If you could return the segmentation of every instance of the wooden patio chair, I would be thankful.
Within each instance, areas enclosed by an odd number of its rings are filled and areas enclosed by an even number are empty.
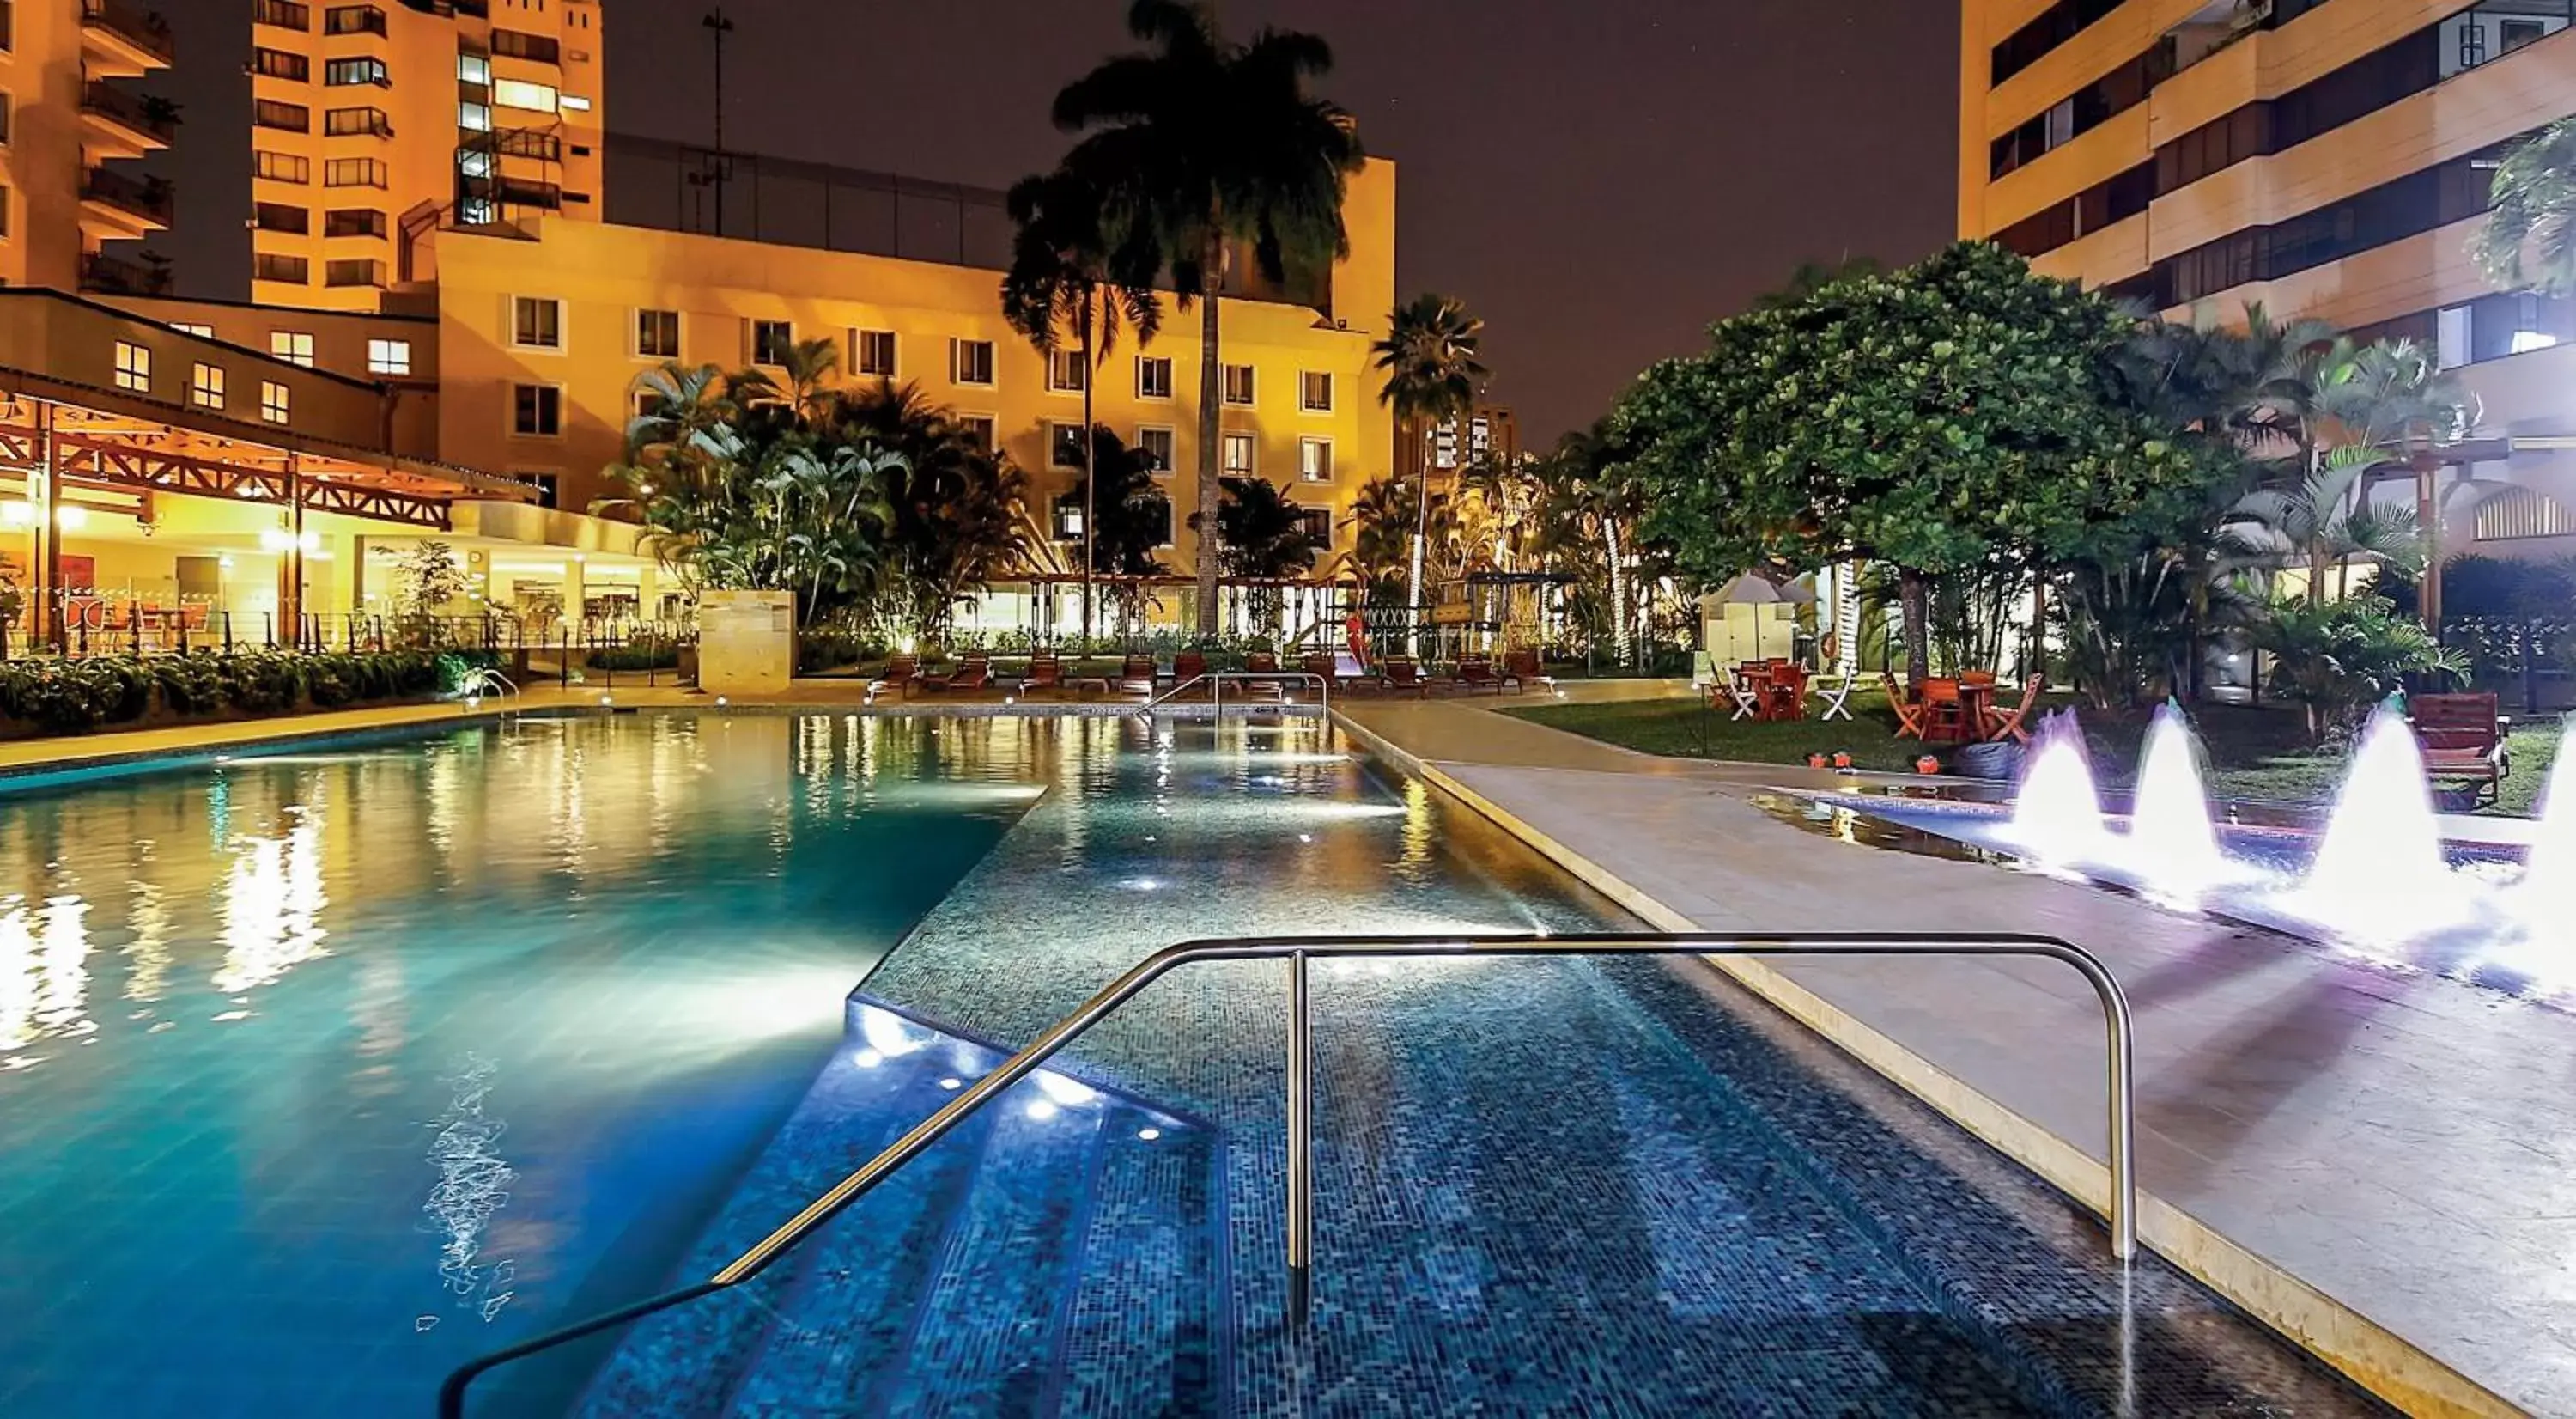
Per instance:
[[[872,699],[892,688],[904,699],[911,696],[920,678],[920,661],[917,655],[902,654],[891,657],[883,674],[871,681],[868,687],[868,694]]]
[[[962,657],[958,667],[944,675],[920,677],[918,683],[927,691],[938,694],[957,692],[979,692],[989,687],[991,675],[989,655],[981,653],[969,653]]]
[[[1426,698],[1431,688],[1431,682],[1422,675],[1418,662],[1408,657],[1391,657],[1382,662],[1380,681],[1387,694],[1410,693],[1417,698]]]
[[[2019,703],[2009,711],[1990,704],[1987,712],[1986,739],[2000,740],[2009,737],[2026,745],[2032,737],[2026,723],[2045,685],[2041,677],[2033,675],[2025,682]]]
[[[1504,679],[1496,670],[1490,656],[1468,656],[1461,659],[1452,680],[1460,688],[1470,693],[1480,690],[1490,690],[1499,697]]]
[[[1882,672],[1881,677],[1887,698],[1898,720],[1898,738],[1925,739],[1929,720],[1928,706],[1916,699],[1888,673]]]
[[[1965,702],[1961,692],[1961,681],[1955,677],[1929,677],[1922,684],[1921,707],[1925,715],[1922,737],[1928,742],[1959,743],[1971,737],[1972,729],[1967,720]]]
[[[1049,653],[1031,656],[1027,673],[1018,684],[1016,693],[1025,697],[1043,693],[1060,695],[1064,692],[1066,677],[1065,666],[1059,658]]]
[[[1540,653],[1536,649],[1506,650],[1502,663],[1501,679],[1512,687],[1513,694],[1525,692],[1530,683],[1541,678],[1542,674]]]
[[[2498,697],[2491,693],[2416,694],[2408,699],[2409,720],[2420,743],[2427,779],[2436,785],[2465,788],[2472,808],[2493,803],[2510,768],[2506,737],[2508,722],[2498,714]]]

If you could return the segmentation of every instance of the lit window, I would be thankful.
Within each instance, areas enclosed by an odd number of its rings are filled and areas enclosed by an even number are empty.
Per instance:
[[[1168,474],[1174,467],[1175,434],[1171,428],[1139,428],[1138,450],[1144,455],[1153,471]]]
[[[851,334],[852,350],[850,366],[860,376],[894,378],[897,373],[897,349],[895,332],[888,330],[857,330]]]
[[[1168,399],[1173,398],[1173,367],[1170,358],[1138,356],[1136,362],[1136,393],[1139,398]]]
[[[312,333],[280,331],[271,333],[272,355],[308,369],[314,367],[316,351],[315,337]]]
[[[412,370],[411,343],[406,340],[377,338],[369,341],[369,373],[381,375],[408,376]]]
[[[586,97],[570,94],[562,94],[559,100],[559,105],[562,110],[572,112],[589,112],[593,106],[591,100]]]
[[[1250,365],[1226,365],[1223,372],[1223,399],[1226,404],[1247,406],[1254,403],[1255,382],[1254,367]]]
[[[272,381],[264,381],[262,385],[262,417],[266,422],[283,425],[289,422],[290,412],[290,394],[287,385]]]
[[[1301,409],[1312,412],[1330,412],[1333,407],[1333,375],[1329,372],[1306,371],[1301,373]]]
[[[1237,478],[1253,476],[1255,471],[1256,439],[1250,432],[1228,431],[1221,438],[1222,476]]]
[[[225,407],[226,383],[226,371],[220,367],[200,362],[193,365],[191,383],[191,403],[200,408],[219,411]]]
[[[152,351],[147,347],[133,342],[119,341],[115,344],[116,384],[119,389],[147,394],[151,391],[152,369]]]
[[[550,86],[515,79],[498,79],[492,84],[493,100],[498,106],[549,113],[558,111],[557,90]]]
[[[561,389],[546,385],[515,385],[514,389],[512,432],[518,436],[553,438],[561,435]]]
[[[491,81],[490,63],[487,57],[473,54],[460,54],[458,61],[458,77],[462,82],[477,85],[488,85]]]
[[[214,332],[212,325],[189,322],[170,322],[170,328],[174,331],[203,338],[213,338]]]
[[[306,157],[263,150],[255,153],[255,176],[261,179],[299,185],[309,183],[309,161]]]
[[[556,299],[519,296],[513,298],[513,344],[519,348],[558,351],[562,350],[561,303]]]
[[[1079,393],[1084,389],[1087,379],[1087,364],[1080,351],[1050,351],[1048,363],[1048,387],[1051,392],[1064,392]]]
[[[1054,506],[1054,540],[1068,543],[1080,541],[1084,537],[1082,501],[1070,493],[1056,499]]]
[[[462,129],[475,132],[489,132],[493,128],[490,107],[485,104],[467,101],[459,104],[458,126]]]
[[[752,363],[782,368],[789,363],[795,343],[792,321],[753,320],[750,327]]]
[[[994,347],[992,341],[956,339],[951,341],[951,381],[959,385],[988,386],[994,385]]]
[[[661,359],[678,359],[680,354],[680,316],[677,311],[645,309],[637,311],[636,354],[642,357]]]
[[[389,85],[388,71],[384,59],[372,56],[329,59],[325,66],[325,86]]]
[[[1052,423],[1048,425],[1050,461],[1051,466],[1059,469],[1078,470],[1085,466],[1086,442],[1082,425],[1075,423]]]
[[[478,179],[491,177],[496,170],[497,157],[487,149],[460,149],[457,154],[459,171],[464,177]]]
[[[1300,441],[1300,478],[1308,482],[1331,482],[1334,476],[1333,445],[1329,439],[1307,438]]]
[[[325,186],[334,188],[355,187],[386,188],[388,169],[383,160],[374,158],[330,159],[325,163]]]

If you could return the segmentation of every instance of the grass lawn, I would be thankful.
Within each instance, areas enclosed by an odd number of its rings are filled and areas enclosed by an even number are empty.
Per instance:
[[[1862,692],[1851,698],[1855,721],[1762,723],[1703,713],[1693,701],[1671,699],[1593,704],[1548,704],[1505,711],[1535,722],[1652,754],[1800,765],[1810,753],[1848,751],[1860,769],[1908,771],[1922,746],[1894,738],[1896,721],[1882,693]],[[2208,706],[2194,718],[2209,753],[2216,795],[2292,803],[2326,803],[2341,780],[2349,746],[2309,746],[2297,711],[2280,708]],[[2512,770],[2491,813],[2529,815],[2557,750],[2562,728],[2556,716],[2516,724],[2509,738]],[[2123,786],[2134,776],[2146,722],[2089,715],[2083,720],[2095,767],[2106,785]]]

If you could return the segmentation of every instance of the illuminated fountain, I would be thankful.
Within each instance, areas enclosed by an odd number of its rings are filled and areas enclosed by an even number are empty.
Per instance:
[[[2464,923],[2470,914],[2466,886],[2449,867],[2418,744],[2402,716],[2391,706],[2383,706],[2374,713],[2323,830],[2314,861],[2282,906],[2351,940],[2379,945],[2401,941]]]
[[[2018,791],[2005,839],[2020,853],[2038,864],[2063,870],[2108,861],[2112,850],[2089,761],[2074,715],[2068,711],[2042,721],[2035,752]]]
[[[2172,899],[2193,900],[2221,883],[2245,876],[2244,870],[2224,857],[2215,831],[2191,733],[2181,713],[2170,702],[2157,708],[2146,740],[2124,856],[2141,870],[2149,886]]]

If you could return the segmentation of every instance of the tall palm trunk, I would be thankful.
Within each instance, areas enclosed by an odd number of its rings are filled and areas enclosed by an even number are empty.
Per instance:
[[[1096,382],[1093,329],[1098,291],[1086,292],[1081,314],[1080,342],[1084,373],[1083,467],[1084,471],[1082,599],[1083,654],[1090,654],[1095,633],[1095,521],[1096,483],[1094,421],[1094,386]]]
[[[1407,416],[1405,422],[1409,431],[1406,443],[1416,495],[1416,512],[1410,550],[1410,571],[1408,585],[1408,610],[1413,628],[1413,651],[1417,658],[1427,653],[1428,631],[1422,597],[1427,528],[1427,478],[1426,433],[1418,416]]]
[[[1197,590],[1196,633],[1202,640],[1213,639],[1217,632],[1220,530],[1218,526],[1221,386],[1220,311],[1225,245],[1221,229],[1212,221],[1201,258],[1202,341],[1199,419],[1196,586]]]

